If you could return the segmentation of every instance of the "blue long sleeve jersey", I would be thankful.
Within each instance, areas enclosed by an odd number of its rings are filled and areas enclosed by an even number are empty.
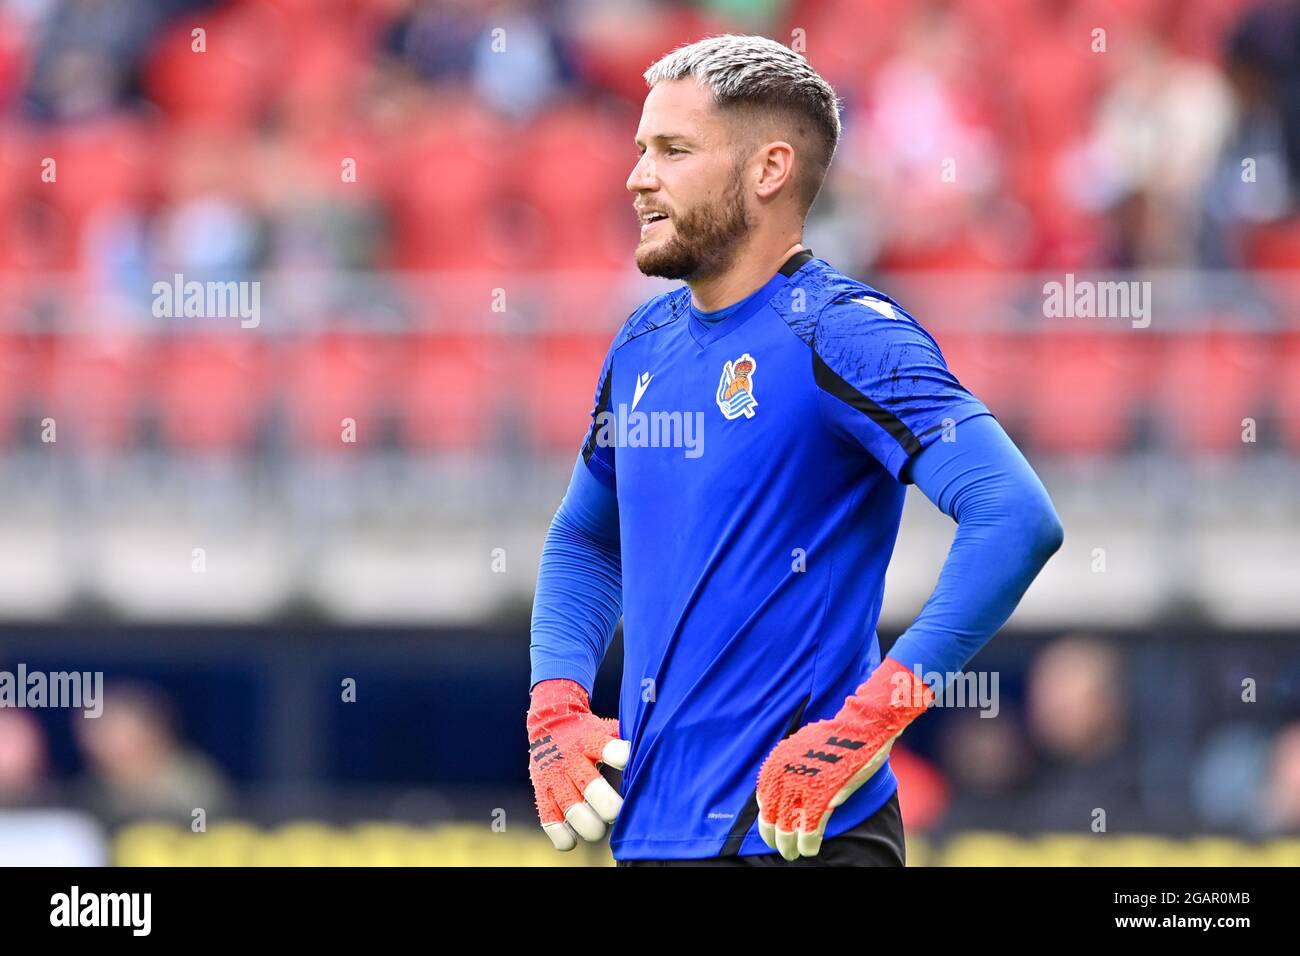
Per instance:
[[[881,662],[875,627],[908,481],[959,524],[933,596],[889,655],[924,674],[957,672],[1004,623],[1037,571],[1060,543],[1061,527],[1043,486],[988,410],[953,378],[932,338],[892,298],[845,276],[804,250],[756,293],[718,314],[699,314],[686,286],[657,297],[636,310],[613,341],[599,377],[592,419],[568,489],[544,543],[532,621],[532,682],[568,678],[590,689],[621,614],[625,625],[619,732],[632,746],[623,781],[624,805],[610,838],[616,859],[687,858],[772,852],[757,834],[755,787],[760,764],[777,742],[806,722],[830,717]],[[890,798],[898,783],[887,763],[830,817],[828,838],[859,824]]]

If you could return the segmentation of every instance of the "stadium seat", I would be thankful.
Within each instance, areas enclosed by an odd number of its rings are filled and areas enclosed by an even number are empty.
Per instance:
[[[405,268],[481,268],[511,264],[511,242],[501,235],[499,213],[504,195],[502,159],[509,151],[502,148],[500,124],[482,109],[471,104],[454,105],[439,100],[423,129],[416,129],[393,167],[394,211],[398,236],[398,264]]]
[[[645,85],[641,75],[648,65],[666,52],[704,36],[728,32],[725,21],[687,5],[651,4],[643,5],[623,4],[619,5],[593,5],[572,21],[575,58],[586,81],[594,87],[611,92],[639,106],[645,95]]]
[[[1247,230],[1244,241],[1244,253],[1247,265],[1252,269],[1267,270],[1294,270],[1300,267],[1300,219],[1257,225]]]
[[[1135,411],[1149,391],[1148,369],[1142,357],[1146,354],[1144,334],[1136,331],[1058,331],[1045,328],[1033,341],[1032,358],[1024,370],[1031,383],[1028,432],[1035,448],[1045,451],[1093,454],[1121,451],[1133,428]]]
[[[51,184],[50,201],[70,212],[82,212],[112,204],[138,203],[147,198],[157,176],[154,136],[143,125],[130,120],[110,120],[89,124],[79,124],[30,145],[42,157],[49,155],[57,161],[57,184]]]
[[[321,453],[339,453],[353,446],[343,440],[344,419],[351,419],[355,424],[355,446],[364,448],[376,442],[387,389],[391,387],[396,355],[402,344],[393,336],[352,332],[329,332],[305,340],[285,343],[284,373],[280,380],[281,396],[287,407],[291,443],[300,449]]]
[[[19,416],[29,398],[32,382],[38,371],[38,359],[29,336],[9,333],[0,333],[0,447],[14,439]]]
[[[402,435],[407,446],[421,451],[470,450],[486,445],[490,439],[498,402],[531,393],[530,389],[514,388],[509,385],[506,356],[498,354],[501,344],[491,337],[452,333],[435,333],[413,336],[403,346],[401,401],[402,405]]]
[[[22,90],[31,52],[24,41],[22,26],[25,17],[8,9],[0,9],[0,111],[8,111]]]
[[[1160,400],[1166,420],[1170,422],[1172,444],[1180,450],[1198,452],[1239,452],[1248,446],[1242,443],[1243,418],[1259,420],[1271,411],[1270,389],[1275,368],[1276,342],[1272,334],[1233,330],[1227,326],[1231,317],[1221,317],[1224,328],[1176,334],[1166,345],[1161,370]]]
[[[192,31],[196,26],[192,18],[183,18],[163,34],[145,68],[143,82],[150,98],[159,105],[170,120],[179,124],[199,124],[218,127],[250,127],[281,86],[276,75],[288,52],[284,20],[269,4],[249,3],[214,11],[202,18],[206,33],[204,53],[194,53]]]
[[[1293,453],[1300,453],[1300,329],[1290,329],[1283,335],[1279,356],[1279,367],[1275,392],[1275,410],[1284,440]]]
[[[532,437],[539,448],[548,451],[577,451],[590,423],[596,384],[612,335],[601,333],[567,334],[541,335],[527,343],[530,347],[522,363],[531,373],[536,388],[527,409],[532,417]]]
[[[541,240],[537,257],[531,264],[547,268],[625,266],[635,248],[638,231],[631,196],[624,186],[637,158],[631,128],[586,110],[560,109],[540,117],[521,135],[528,148],[519,150],[510,174],[525,201],[538,213]]]
[[[187,452],[247,452],[252,446],[267,393],[264,341],[250,334],[231,333],[224,335],[175,335],[159,344],[153,406],[160,411],[162,438],[174,449]]]
[[[55,132],[11,138],[8,147],[8,164],[14,176],[11,198],[14,213],[22,211],[20,222],[5,224],[12,231],[12,253],[23,256],[23,268],[70,269],[77,265],[84,228],[94,212],[121,207],[140,207],[151,197],[159,173],[153,135],[136,121],[111,119],[72,126]],[[42,178],[47,167],[55,178],[49,182]],[[39,250],[36,263],[30,260],[33,245]],[[53,166],[45,166],[46,159],[53,160]]]
[[[0,128],[0,269],[12,269],[20,260],[24,237],[20,234],[21,224],[16,218],[24,195],[19,183],[23,180],[22,172],[26,161],[21,145],[21,137],[11,130]]]
[[[948,367],[963,385],[977,397],[1010,429],[1018,420],[1019,410],[1024,408],[1027,383],[1024,370],[1027,352],[1027,336],[1022,333],[945,328],[935,336]]]
[[[794,29],[801,29],[808,40],[806,53],[811,63],[842,95],[855,96],[874,74],[876,67],[887,61],[906,18],[907,0],[879,0],[868,5],[856,0],[799,0],[782,17],[787,27],[783,35],[791,36]]]
[[[367,62],[359,39],[346,32],[351,25],[339,17],[337,10],[304,11],[297,13],[292,24],[294,42],[290,45],[288,61],[285,65],[281,95],[286,113],[298,123],[318,122],[349,113],[352,99],[365,82]]]
[[[47,406],[58,427],[58,442],[70,441],[72,447],[80,451],[98,453],[119,451],[132,445],[136,435],[149,368],[148,339],[125,335],[65,334],[49,341],[49,376],[36,390],[38,415],[43,418]]]

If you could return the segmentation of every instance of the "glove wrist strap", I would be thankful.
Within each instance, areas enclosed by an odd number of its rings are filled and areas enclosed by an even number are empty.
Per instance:
[[[904,727],[926,710],[935,698],[934,692],[908,668],[896,660],[886,657],[868,680],[858,687],[854,695],[847,700],[844,709],[857,717],[878,721],[884,718],[891,726]]]

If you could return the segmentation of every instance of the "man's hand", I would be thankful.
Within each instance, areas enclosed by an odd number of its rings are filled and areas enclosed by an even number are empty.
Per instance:
[[[604,836],[606,823],[613,823],[621,807],[622,798],[600,775],[596,763],[604,763],[621,770],[626,766],[630,749],[628,742],[618,739],[618,720],[597,718],[590,712],[588,692],[575,681],[556,679],[539,682],[533,689],[527,721],[530,755],[529,769],[541,823],[557,850],[570,851],[577,845],[577,835],[594,843]]]
[[[764,762],[758,777],[759,833],[763,840],[788,860],[818,854],[830,814],[871,777],[885,761],[895,739],[911,721],[924,712],[934,697],[934,692],[903,665],[887,657],[833,718],[808,724],[777,745]]]

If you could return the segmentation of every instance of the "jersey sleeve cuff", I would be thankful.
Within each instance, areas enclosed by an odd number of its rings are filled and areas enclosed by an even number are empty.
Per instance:
[[[574,681],[583,687],[590,695],[593,689],[594,681],[593,676],[585,666],[572,661],[555,660],[537,663],[532,669],[530,683],[530,693],[537,684],[543,681],[557,679],[565,679]]]
[[[913,483],[910,472],[910,465],[923,450],[942,438],[945,430],[942,422],[916,436],[917,446],[909,453],[900,445],[895,447],[885,464],[896,479],[905,484]],[[943,422],[951,421],[951,427],[955,427],[964,422],[980,416],[992,414],[980,401],[974,400],[956,407],[943,416]]]

